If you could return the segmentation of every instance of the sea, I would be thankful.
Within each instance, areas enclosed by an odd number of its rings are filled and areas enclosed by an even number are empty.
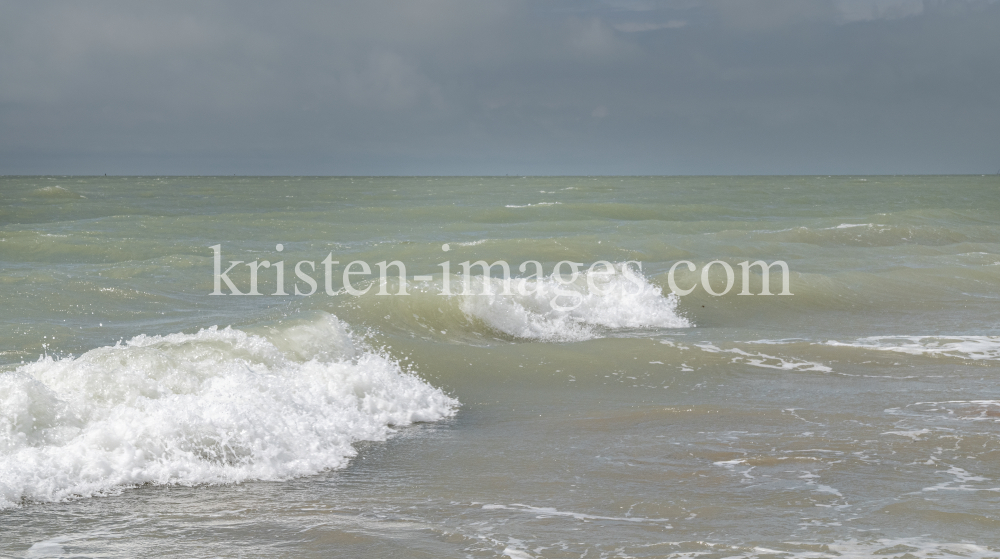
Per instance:
[[[1000,176],[534,177],[304,177],[4,176],[0,184],[0,557],[688,558],[1000,558]]]

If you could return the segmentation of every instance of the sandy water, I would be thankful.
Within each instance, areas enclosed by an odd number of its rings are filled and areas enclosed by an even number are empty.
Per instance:
[[[963,177],[170,178],[140,177],[9,177],[0,179],[0,507],[0,556],[677,557],[999,557],[1000,396],[995,377],[1000,356],[1000,180],[996,177]],[[642,262],[641,276],[613,275],[602,294],[581,280],[574,287],[582,304],[562,312],[547,304],[558,285],[551,276],[529,280],[543,295],[439,295],[445,281],[440,262],[451,261],[451,286],[461,285],[460,261],[518,264],[535,259],[549,275],[557,262]],[[274,268],[259,268],[258,296],[212,296],[215,244],[225,260],[284,262],[284,292],[310,288],[293,273],[296,262],[313,261],[317,292],[310,296],[279,295]],[[742,296],[739,261],[787,262],[792,296]],[[716,298],[699,286],[701,268],[718,259],[735,268],[735,288]],[[396,259],[406,264],[409,294],[378,296],[377,263]],[[374,276],[355,276],[362,297],[343,293],[341,270],[353,259],[370,263]],[[692,261],[698,272],[679,269],[675,280],[692,294],[671,297],[667,272],[679,260]],[[230,275],[238,290],[249,291],[249,270],[241,264]],[[708,285],[721,292],[727,278],[715,264]],[[338,260],[326,295],[322,259]],[[755,271],[750,292],[761,292]]]

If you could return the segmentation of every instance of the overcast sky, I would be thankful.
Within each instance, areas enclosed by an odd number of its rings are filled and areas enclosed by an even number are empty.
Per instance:
[[[443,0],[339,2],[100,2],[0,1],[0,174],[197,174],[388,175],[411,174],[744,174],[995,173],[1000,169],[1000,0],[599,0],[569,1]]]

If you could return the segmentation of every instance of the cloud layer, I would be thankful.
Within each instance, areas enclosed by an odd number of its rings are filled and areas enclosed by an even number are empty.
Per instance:
[[[908,173],[995,172],[1000,163],[1000,3],[984,0],[762,0],[529,2],[525,1],[379,0],[322,4],[302,2],[0,2],[0,173],[339,174],[527,174]]]

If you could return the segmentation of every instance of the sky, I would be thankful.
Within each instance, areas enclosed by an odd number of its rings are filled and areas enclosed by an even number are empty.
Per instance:
[[[194,2],[0,1],[0,174],[285,175],[658,175],[825,174],[992,174],[1000,171],[1000,0],[437,0],[321,2],[198,1]]]

